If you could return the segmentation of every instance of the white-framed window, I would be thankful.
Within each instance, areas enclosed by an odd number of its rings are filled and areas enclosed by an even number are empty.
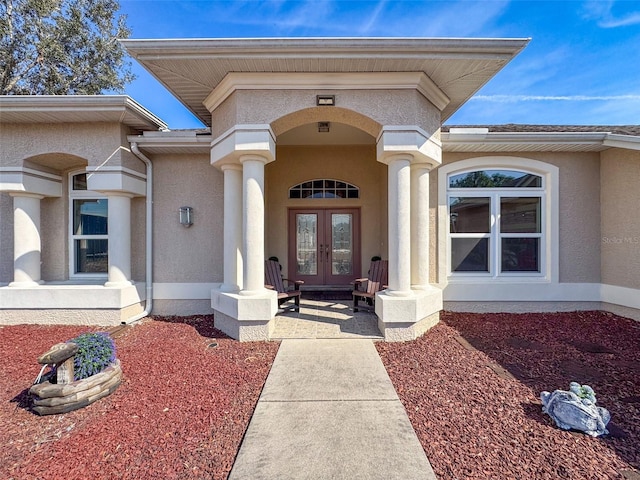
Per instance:
[[[69,175],[69,185],[70,231],[69,240],[70,278],[106,278],[108,271],[108,201],[106,196],[87,190],[87,174],[75,172]]]
[[[445,243],[446,259],[439,264],[448,281],[465,280],[545,281],[557,279],[557,167],[533,160],[505,157],[485,157],[445,165],[439,173],[440,203],[443,215],[440,225],[446,236]]]

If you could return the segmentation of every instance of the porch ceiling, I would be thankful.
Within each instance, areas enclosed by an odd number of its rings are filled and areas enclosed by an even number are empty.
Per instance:
[[[442,113],[442,122],[447,119],[527,45],[530,39],[396,38],[264,38],[260,39],[154,39],[121,41],[130,54],[206,125],[211,126],[211,115],[202,102],[228,73],[259,73],[264,72],[303,73],[424,72],[451,100]]]

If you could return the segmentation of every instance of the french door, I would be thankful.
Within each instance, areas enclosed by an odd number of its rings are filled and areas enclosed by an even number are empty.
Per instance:
[[[289,209],[289,278],[304,281],[306,285],[347,285],[360,276],[360,228],[359,209],[323,208],[325,209]]]

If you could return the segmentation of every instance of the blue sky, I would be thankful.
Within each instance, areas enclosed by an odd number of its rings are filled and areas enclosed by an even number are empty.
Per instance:
[[[640,0],[509,1],[505,0],[465,1],[318,1],[251,0],[234,2],[224,1],[121,0],[121,12],[127,15],[133,38],[355,37],[404,37],[531,38],[529,46],[446,122],[451,125],[508,123],[602,125],[640,124]],[[200,127],[200,123],[154,79],[134,61],[133,68],[138,77],[125,92],[167,122],[172,129]]]

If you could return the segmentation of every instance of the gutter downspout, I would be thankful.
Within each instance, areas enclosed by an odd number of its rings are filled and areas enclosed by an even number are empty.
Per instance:
[[[140,151],[136,142],[131,142],[131,150],[146,166],[146,220],[145,235],[146,263],[145,267],[146,287],[146,295],[145,310],[141,313],[134,316],[121,323],[123,324],[129,324],[137,321],[149,315],[152,310],[153,302],[153,221],[152,217],[153,213],[153,173],[152,162]]]

